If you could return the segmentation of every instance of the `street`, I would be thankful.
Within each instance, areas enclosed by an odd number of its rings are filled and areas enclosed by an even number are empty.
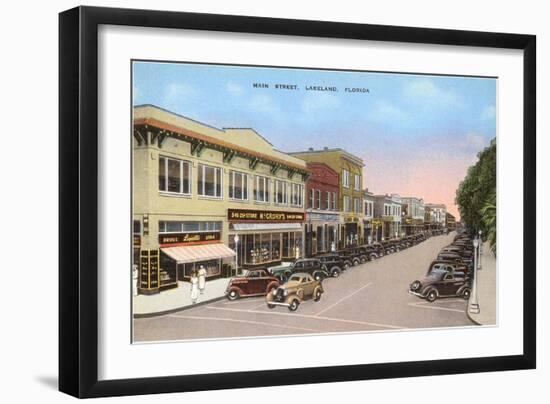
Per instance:
[[[455,233],[447,235],[435,236],[417,245],[374,261],[350,268],[338,278],[331,278],[323,281],[325,292],[318,303],[311,300],[304,302],[295,313],[284,307],[266,308],[265,297],[243,298],[233,302],[226,300],[218,301],[158,317],[134,319],[134,342],[216,338],[223,338],[299,334],[395,330],[421,328],[464,326],[473,325],[466,313],[467,301],[461,298],[440,299],[431,303],[407,293],[409,284],[425,274],[429,264],[442,247],[451,243]]]

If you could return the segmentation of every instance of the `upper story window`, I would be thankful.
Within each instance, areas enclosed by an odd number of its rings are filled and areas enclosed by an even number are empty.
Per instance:
[[[331,208],[331,192],[327,191],[326,194],[326,210],[330,210]]]
[[[361,190],[361,176],[359,175],[355,175],[354,178],[355,181],[354,186],[355,190]]]
[[[261,176],[255,176],[254,193],[254,200],[258,202],[266,203],[270,203],[270,185],[271,181],[269,178]]]
[[[181,160],[164,157],[159,157],[159,191],[163,192],[188,195],[191,193],[191,166],[189,162]]]
[[[332,206],[332,210],[337,210],[337,204],[336,193],[334,192],[332,192],[332,201],[331,199]]]
[[[350,186],[350,173],[349,171],[344,169],[342,172],[342,181],[343,187],[349,188]]]
[[[321,198],[321,190],[317,190],[317,205],[318,209],[322,209]]]
[[[200,232],[205,232],[222,231],[222,222],[202,222],[180,221],[159,221],[159,233],[177,233]]]
[[[221,168],[198,164],[198,193],[200,196],[204,196],[216,198],[222,198],[222,172]]]
[[[344,210],[346,212],[350,212],[352,211],[351,206],[351,199],[349,196],[345,195],[343,198]]]
[[[298,184],[292,183],[291,186],[291,192],[290,201],[291,205],[298,206],[303,206],[303,195],[304,187],[302,184]]]
[[[361,213],[362,211],[361,203],[361,199],[359,198],[354,198],[354,212],[357,213]]]
[[[284,181],[280,180],[275,180],[275,203],[277,204],[281,204],[285,205],[288,204],[288,183]]]
[[[313,189],[310,189],[309,198],[309,204],[311,209],[315,209],[315,189],[311,188]]]
[[[368,200],[365,204],[366,215],[369,216],[373,216],[373,202],[369,201]]]
[[[229,198],[239,200],[248,200],[248,175],[245,173],[234,171],[230,171],[229,176]]]
[[[133,220],[133,234],[141,235],[141,224],[140,220]]]

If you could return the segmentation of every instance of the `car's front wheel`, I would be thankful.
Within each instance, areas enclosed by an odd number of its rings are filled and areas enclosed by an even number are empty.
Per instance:
[[[227,296],[229,300],[233,301],[238,299],[240,296],[237,290],[231,290],[228,294]]]
[[[356,259],[353,259],[353,265],[356,266],[360,264],[360,260],[358,258],[354,258]]]
[[[299,303],[298,299],[293,299],[289,306],[290,307],[288,307],[290,311],[296,311],[298,309],[300,302]]]
[[[434,290],[430,290],[426,296],[426,300],[429,302],[434,302],[437,298],[437,292]]]
[[[321,299],[322,294],[321,290],[317,289],[314,293],[314,301],[317,302]]]
[[[331,276],[335,278],[339,277],[341,272],[339,268],[335,267],[333,268],[332,268],[331,272]]]
[[[468,300],[470,298],[471,294],[471,290],[468,286],[467,288],[464,288],[462,292],[462,297],[466,300]]]

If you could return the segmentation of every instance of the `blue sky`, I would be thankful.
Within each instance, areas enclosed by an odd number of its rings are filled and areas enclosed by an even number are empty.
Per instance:
[[[496,136],[496,79],[359,72],[352,72],[169,63],[134,62],[134,105],[153,104],[216,127],[251,127],[268,139],[277,148],[284,151],[304,150],[310,147],[341,147],[363,158],[366,164],[365,185],[376,193],[394,192],[403,194],[413,191],[411,181],[418,183],[424,179],[407,171],[418,171],[419,161],[432,160],[435,167],[453,166],[453,187],[465,175],[467,167],[475,161],[476,154]],[[338,92],[305,91],[307,85],[338,87]],[[299,90],[277,90],[272,87],[277,83],[297,85]],[[343,91],[347,87],[369,88],[369,93],[350,93]],[[270,89],[253,88],[253,83],[269,83]],[[395,176],[401,177],[401,181],[395,181]],[[391,189],[399,186],[406,189]]]

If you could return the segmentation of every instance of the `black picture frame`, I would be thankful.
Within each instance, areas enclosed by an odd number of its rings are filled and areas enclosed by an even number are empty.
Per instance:
[[[536,37],[532,35],[480,32],[269,18],[110,8],[80,7],[60,13],[59,21],[59,313],[59,391],[81,398],[159,393],[313,383],[511,370],[536,368],[536,356],[536,196]],[[523,90],[523,202],[531,208],[523,210],[523,351],[522,355],[393,363],[291,369],[98,381],[98,201],[98,26],[102,24],[163,28],[186,29],[379,41],[517,49],[522,50],[524,63]]]

